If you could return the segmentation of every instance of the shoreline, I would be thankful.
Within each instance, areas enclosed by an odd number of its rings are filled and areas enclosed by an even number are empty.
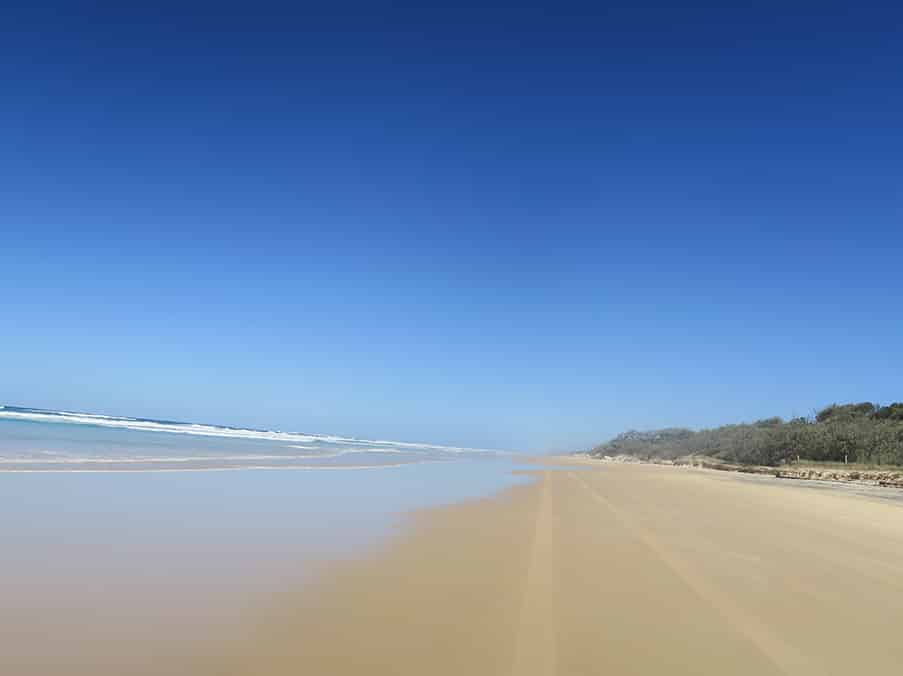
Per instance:
[[[83,469],[65,468],[7,468],[0,466],[0,474],[95,474],[118,473],[134,474],[210,472],[265,471],[316,471],[325,470],[329,471],[342,470],[354,471],[376,469],[394,469],[410,466],[418,466],[428,464],[434,464],[447,461],[421,461],[415,462],[388,464],[356,465],[324,465],[320,466],[302,465],[271,466],[267,465],[254,465],[226,467],[171,467],[149,468],[87,468]]]
[[[41,676],[59,671],[88,676],[161,673],[198,676],[192,665],[195,657],[216,654],[208,649],[227,635],[245,635],[249,629],[248,619],[275,599],[289,598],[333,562],[373,555],[409,524],[407,516],[430,506],[453,504],[495,493],[507,486],[527,483],[523,477],[511,477],[509,461],[477,460],[409,464],[379,472],[353,471],[193,470],[182,467],[170,472],[83,472],[43,472],[0,475],[2,513],[7,515],[0,530],[6,544],[0,589],[6,611],[0,614],[0,673]]]
[[[820,674],[892,671],[903,659],[895,631],[903,622],[903,506],[839,491],[805,491],[800,484],[744,481],[727,472],[662,472],[652,465],[590,462],[558,457],[537,459],[532,482],[503,489],[494,496],[410,512],[395,533],[358,556],[325,564],[312,584],[274,597],[268,609],[250,620],[248,632],[225,643],[214,667],[195,673],[274,676],[297,673],[361,674],[522,675],[564,673]]]

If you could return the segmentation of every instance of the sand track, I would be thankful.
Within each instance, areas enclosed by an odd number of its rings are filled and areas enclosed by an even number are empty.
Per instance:
[[[535,522],[535,531],[522,595],[523,599],[515,643],[515,650],[511,673],[555,674],[557,662],[557,636],[558,616],[557,601],[560,584],[560,567],[556,559],[559,544],[556,540],[557,524],[553,513],[552,482],[547,480],[547,472],[539,489],[541,495]]]
[[[811,674],[896,673],[903,661],[903,587],[903,506],[836,491],[811,491],[786,483],[750,483],[696,471],[637,465],[575,467],[541,469],[534,484],[510,489],[499,497],[418,514],[400,536],[366,559],[332,565],[314,587],[278,600],[278,608],[244,637],[223,649],[229,656],[216,672],[239,674],[511,674],[531,676],[598,674]]]

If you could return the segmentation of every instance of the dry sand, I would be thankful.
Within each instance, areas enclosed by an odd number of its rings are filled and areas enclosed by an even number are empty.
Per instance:
[[[539,470],[537,483],[510,489],[495,498],[417,514],[409,527],[366,560],[337,563],[325,570],[317,584],[280,599],[245,638],[222,647],[226,663],[213,666],[215,674],[405,675],[798,674],[900,673],[903,655],[903,505],[838,491],[813,491],[788,482],[744,481],[706,472],[641,465],[576,464]]]

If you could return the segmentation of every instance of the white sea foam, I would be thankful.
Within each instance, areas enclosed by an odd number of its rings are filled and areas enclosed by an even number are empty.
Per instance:
[[[47,451],[43,451],[38,454],[6,457],[0,457],[0,465],[24,464],[47,465],[120,463],[127,464],[154,463],[193,463],[208,462],[212,463],[235,462],[289,461],[330,459],[350,454],[388,455],[406,453],[401,451],[378,449],[370,450],[348,449],[340,449],[321,453],[299,454],[265,454],[221,455],[161,456],[132,455],[126,456],[83,456]]]
[[[167,467],[145,468],[73,468],[69,467],[61,468],[8,468],[0,467],[0,474],[25,473],[129,473],[164,472],[213,472],[279,470],[310,471],[353,471],[398,468],[411,465],[430,464],[431,461],[418,461],[409,463],[358,465],[252,465],[205,467]]]
[[[0,465],[4,464],[55,465],[99,464],[106,463],[112,464],[169,463],[213,462],[212,463],[310,460],[335,457],[340,454],[324,454],[320,455],[234,455],[200,456],[129,456],[55,457],[0,457]]]
[[[141,431],[191,435],[207,437],[250,439],[290,442],[294,444],[310,444],[318,442],[356,446],[366,448],[380,447],[388,452],[419,451],[435,451],[445,453],[498,453],[493,450],[440,445],[425,443],[362,439],[328,435],[321,435],[235,428],[230,428],[199,424],[157,422],[139,419],[62,411],[12,410],[4,406],[0,410],[0,419],[23,420],[46,423],[69,424],[80,424]]]

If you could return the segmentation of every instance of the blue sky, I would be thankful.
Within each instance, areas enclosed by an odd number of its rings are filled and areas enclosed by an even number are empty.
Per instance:
[[[447,9],[345,4],[337,8],[267,3],[244,5],[183,3],[145,10],[108,6],[2,10],[0,138],[0,402],[299,430],[535,450],[582,448],[630,427],[706,424],[803,413],[833,401],[903,399],[901,269],[903,221],[903,48],[898,34],[903,10],[839,4],[758,5],[754,8],[613,8],[596,3]]]

